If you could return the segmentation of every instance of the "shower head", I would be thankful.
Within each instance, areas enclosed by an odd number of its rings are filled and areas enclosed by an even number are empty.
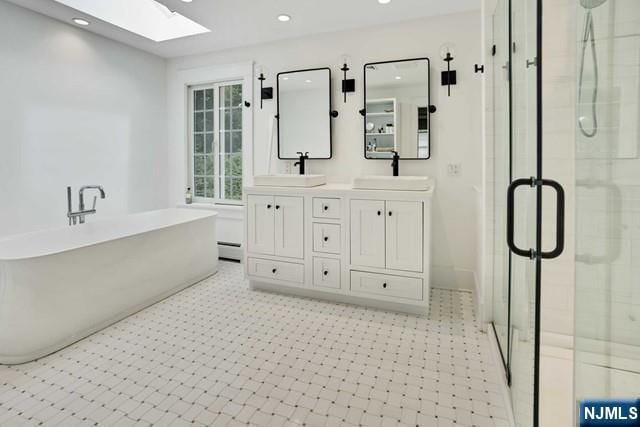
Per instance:
[[[593,9],[603,4],[608,0],[580,0],[580,3],[583,8],[588,9]]]

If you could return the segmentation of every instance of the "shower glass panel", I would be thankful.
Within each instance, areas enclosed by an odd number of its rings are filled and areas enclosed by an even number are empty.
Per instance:
[[[576,0],[578,30],[577,38],[578,98],[576,125],[576,210],[575,385],[575,399],[617,397],[637,397],[640,387],[640,0]]]
[[[512,72],[512,133],[511,156],[512,180],[537,178],[538,154],[537,110],[538,104],[537,53],[537,0],[519,0],[511,2],[512,47],[511,52]],[[509,348],[512,405],[517,426],[536,426],[536,396],[537,388],[535,371],[537,362],[536,353],[537,328],[536,321],[538,275],[537,266],[538,261],[513,253],[511,259],[511,282]],[[537,247],[536,238],[538,228],[537,213],[537,189],[528,184],[518,188],[514,193],[514,242],[517,247],[526,250]]]
[[[494,185],[493,196],[494,205],[493,248],[493,328],[499,345],[502,358],[506,370],[508,365],[509,300],[510,290],[509,284],[511,256],[506,243],[506,190],[510,183],[510,119],[509,48],[510,44],[509,33],[509,0],[498,0],[492,19],[493,37],[494,54],[492,63],[491,84],[493,88],[492,98],[493,134],[494,139],[493,152],[494,161],[493,176]]]
[[[539,314],[538,303],[540,283],[539,271],[541,259],[533,255],[532,251],[540,251],[538,239],[540,230],[539,206],[541,170],[539,151],[538,122],[540,99],[538,88],[539,75],[538,0],[499,0],[493,16],[493,36],[492,91],[494,139],[493,150],[494,209],[493,326],[505,365],[517,426],[537,426],[537,359],[539,336]],[[511,249],[507,244],[509,228],[513,231]]]

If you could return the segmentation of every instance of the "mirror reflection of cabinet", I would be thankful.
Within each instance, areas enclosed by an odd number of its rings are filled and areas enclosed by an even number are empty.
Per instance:
[[[298,159],[299,152],[308,153],[309,159],[329,159],[332,155],[331,114],[331,72],[328,68],[284,72],[277,75],[278,129],[278,158],[283,159]]]
[[[366,159],[391,159],[395,150],[402,159],[428,159],[430,155],[430,115],[429,111],[430,89],[429,58],[372,63],[366,64],[364,68],[365,86],[364,135],[364,150]]]

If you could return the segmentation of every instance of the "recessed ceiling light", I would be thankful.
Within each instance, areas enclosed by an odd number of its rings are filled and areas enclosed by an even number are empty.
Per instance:
[[[88,21],[81,18],[73,18],[72,20],[75,24],[83,26],[88,26],[89,24],[89,22]]]
[[[307,80],[304,82],[308,84],[311,83],[313,82],[310,80]]]
[[[281,14],[276,18],[281,22],[289,22],[291,20],[291,16],[286,14]]]
[[[378,0],[378,3],[381,4],[388,4],[392,1],[390,0]]]
[[[396,76],[395,78],[396,80],[400,80],[403,78],[400,76]]]
[[[289,80],[289,77],[283,77],[283,80]]]
[[[182,2],[186,3],[190,3],[194,0],[182,0]]]
[[[101,20],[125,30],[158,42],[210,32],[211,31],[188,18],[168,8],[156,0],[54,0],[57,2],[83,13]],[[77,25],[82,24],[74,20]]]

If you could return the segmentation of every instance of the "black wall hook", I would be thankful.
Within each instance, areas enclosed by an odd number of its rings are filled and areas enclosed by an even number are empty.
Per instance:
[[[481,65],[475,64],[474,68],[474,72],[477,73],[484,73],[484,65]]]

